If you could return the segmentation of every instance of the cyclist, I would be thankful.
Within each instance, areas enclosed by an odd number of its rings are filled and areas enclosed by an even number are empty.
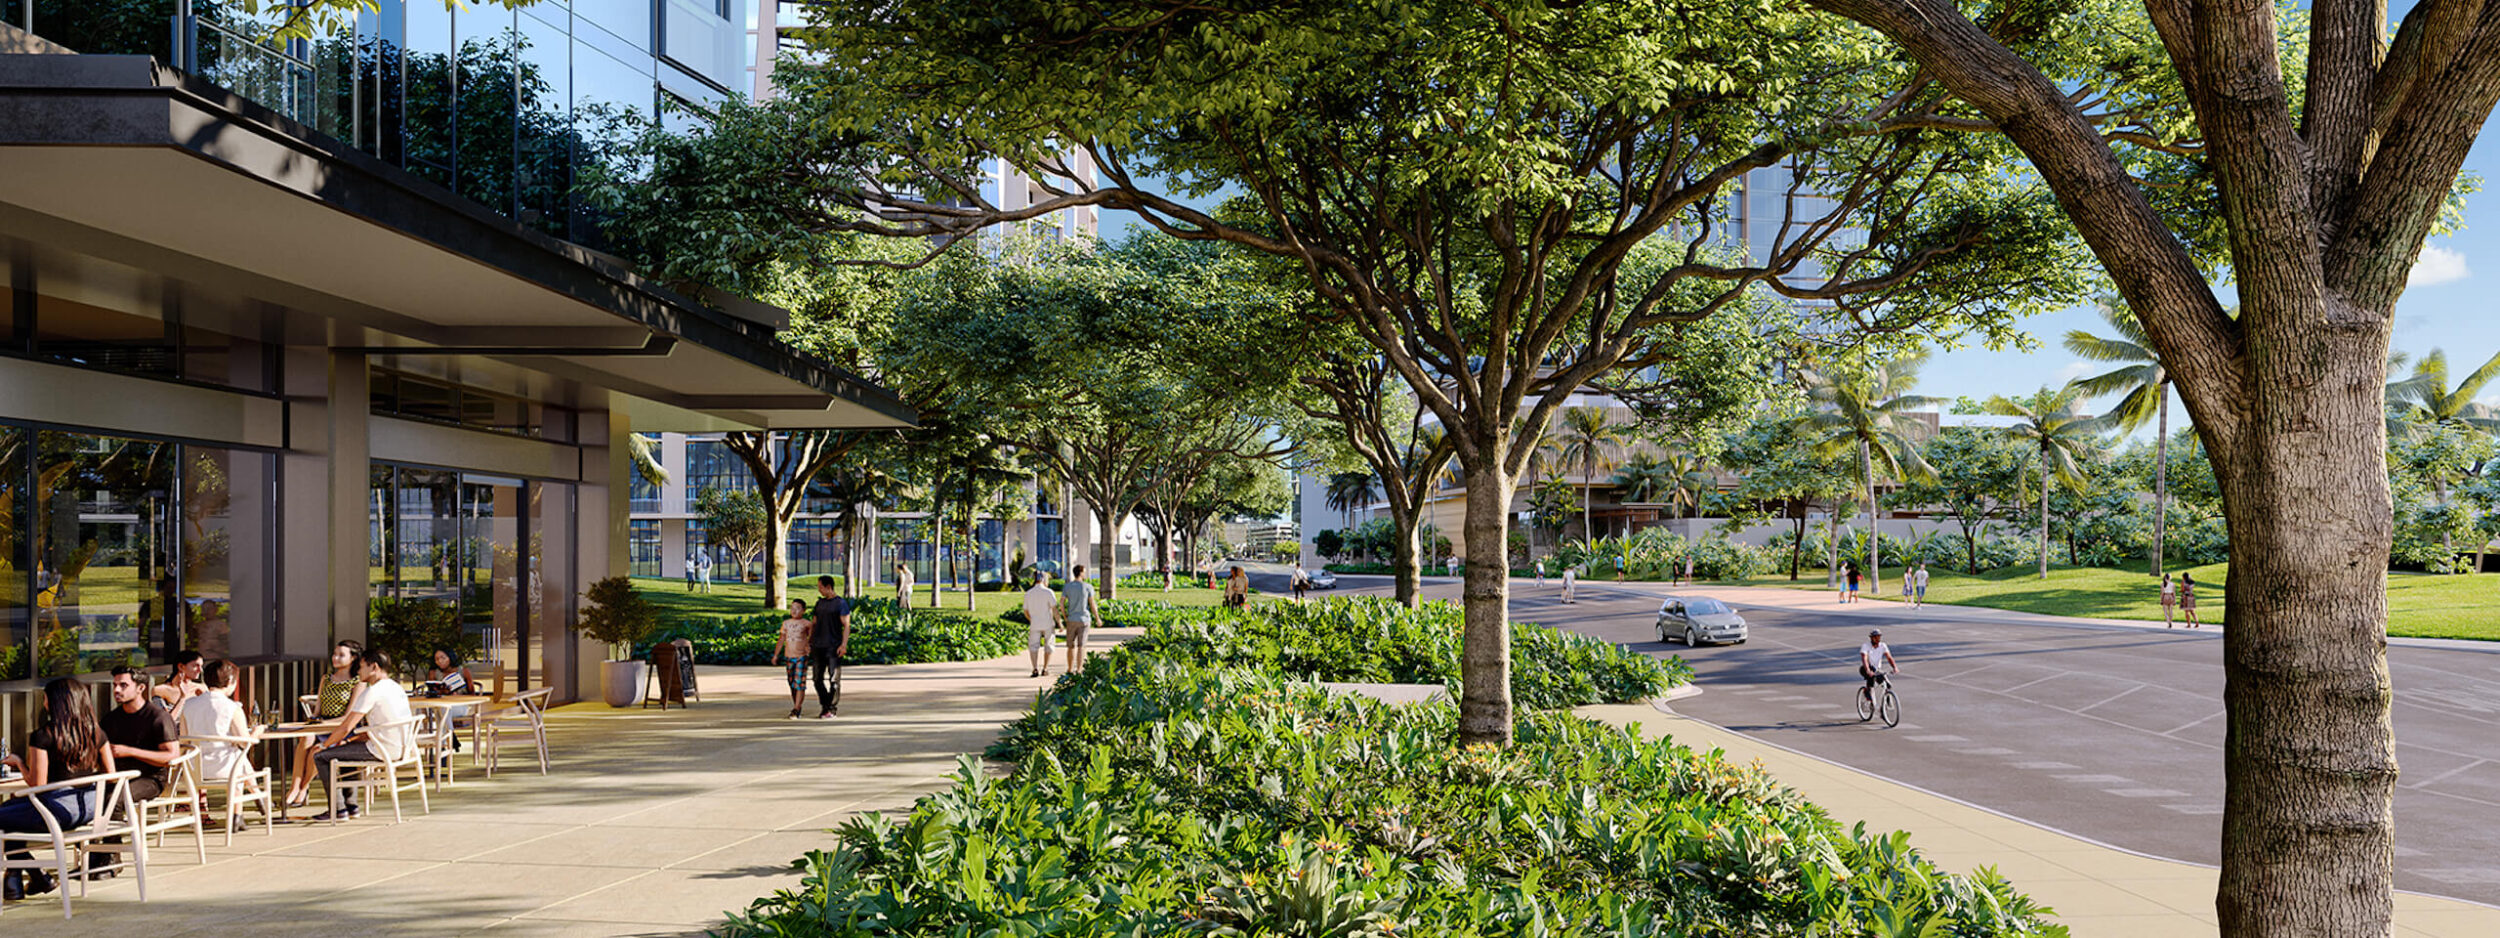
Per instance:
[[[1897,661],[1893,656],[1891,646],[1883,645],[1881,630],[1871,630],[1866,641],[1859,649],[1859,670],[1867,688],[1870,693],[1881,675],[1898,671]]]

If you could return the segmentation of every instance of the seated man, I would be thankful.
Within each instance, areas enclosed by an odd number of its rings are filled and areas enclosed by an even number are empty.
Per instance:
[[[142,801],[155,799],[171,785],[167,765],[180,756],[179,732],[173,712],[152,698],[145,673],[126,665],[112,668],[112,697],[114,705],[98,717],[116,764],[140,772],[128,785],[132,797]]]
[[[396,762],[408,757],[416,744],[412,725],[402,725],[414,715],[405,689],[389,676],[390,657],[379,649],[368,649],[363,655],[358,677],[361,685],[338,729],[314,745],[313,761],[317,777],[328,779],[331,764],[342,760],[354,762]],[[335,789],[329,793],[331,808],[314,820],[335,820],[354,817],[360,812],[351,798]]]

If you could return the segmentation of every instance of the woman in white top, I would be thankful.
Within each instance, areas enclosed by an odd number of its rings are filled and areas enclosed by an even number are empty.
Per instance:
[[[239,668],[230,661],[218,659],[207,664],[203,676],[207,691],[184,701],[178,714],[183,735],[252,738],[256,735],[242,706],[233,699],[238,684]],[[204,742],[198,746],[201,753],[199,767],[202,779],[220,780],[251,772],[246,747],[230,743]]]

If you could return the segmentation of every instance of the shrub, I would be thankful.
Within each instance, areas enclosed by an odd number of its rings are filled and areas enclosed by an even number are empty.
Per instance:
[[[1025,629],[1000,619],[979,617],[959,611],[921,609],[905,612],[889,598],[853,599],[852,631],[846,663],[863,665],[985,660],[1016,652],[1023,647]],[[783,614],[765,613],[743,617],[692,617],[661,627],[635,649],[636,657],[646,657],[650,645],[684,638],[694,643],[697,662],[722,665],[772,665]]]
[[[1848,830],[1756,769],[1558,712],[1527,712],[1509,748],[1454,746],[1455,709],[1445,703],[1397,707],[1293,684],[1271,671],[1195,665],[1134,641],[1099,658],[1046,694],[1014,740],[1023,760],[1014,775],[994,781],[967,757],[949,789],[923,798],[906,816],[863,815],[837,830],[832,847],[802,859],[803,882],[757,901],[723,928],[726,935],[1596,935],[2063,935],[1992,871],[1968,878],[1940,872],[1897,835]]]
[[[421,674],[430,665],[433,653],[439,649],[453,650],[464,660],[476,660],[481,648],[481,637],[463,626],[457,609],[449,603],[419,598],[379,598],[371,601],[368,646],[389,655],[402,676]]]
[[[580,611],[574,628],[577,633],[607,645],[630,645],[642,640],[658,627],[658,607],[634,587],[630,578],[619,576],[596,580],[584,595],[588,602]]]

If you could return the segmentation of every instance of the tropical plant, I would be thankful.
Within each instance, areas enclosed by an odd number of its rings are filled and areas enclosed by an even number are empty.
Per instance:
[[[2500,371],[2500,353],[2451,385],[2445,351],[2436,348],[2415,365],[2409,377],[2386,386],[2390,442],[2439,435],[2485,437],[2500,429],[2500,410],[2477,401]],[[2472,506],[2452,506],[2451,491],[2459,480],[2482,472],[2483,459],[2455,463],[2449,471],[2429,471],[2423,476],[2434,501],[2442,510],[2474,514]],[[2469,533],[2480,525],[2468,516],[2441,528],[2442,548],[2449,552],[2449,558],[2436,565],[2436,569],[2454,569],[2454,538],[2459,532]],[[2475,552],[2479,557],[2485,542],[2478,542]]]
[[[420,674],[437,650],[450,650],[466,661],[479,657],[481,636],[465,627],[456,607],[444,601],[415,597],[385,597],[372,600],[369,605],[368,647],[386,653],[397,665],[399,678]]]
[[[2166,457],[2169,434],[2170,376],[2140,323],[2119,297],[2103,295],[2096,306],[2113,335],[2108,338],[2080,330],[2069,331],[2063,343],[2069,351],[2087,360],[2119,365],[2111,371],[2080,379],[2074,383],[2087,397],[2122,395],[2105,417],[2115,429],[2132,433],[2149,421],[2156,423],[2155,452],[2153,543],[2149,553],[2150,576],[2163,577],[2169,495]]]
[[[1829,458],[1854,450],[1858,460],[1871,533],[1881,531],[1875,489],[1879,476],[1900,481],[1932,472],[1909,436],[1909,411],[1935,406],[1935,399],[1909,393],[1928,354],[1921,350],[1897,353],[1884,362],[1831,370],[1811,369],[1805,375],[1810,400],[1816,405],[1800,417],[1807,438],[1819,454]],[[1879,538],[1869,559],[1869,587],[1881,593],[1881,555]]]
[[[1598,472],[1611,467],[1617,450],[1630,439],[1627,425],[1613,423],[1605,410],[1597,407],[1570,407],[1563,410],[1560,429],[1554,435],[1562,465],[1578,468],[1582,478],[1582,537],[1596,537],[1592,521],[1594,476]]]
[[[1379,485],[1370,472],[1355,471],[1335,473],[1329,477],[1324,499],[1328,508],[1339,511],[1348,526],[1354,524],[1353,513],[1358,510],[1368,508],[1379,493]]]
[[[1653,453],[1639,452],[1626,458],[1609,483],[1620,491],[1624,502],[1656,503],[1674,487],[1673,475],[1665,460]]]
[[[2027,398],[1990,397],[1984,405],[1990,413],[2019,419],[2005,431],[2033,451],[2039,478],[2039,578],[2046,579],[2048,565],[2049,491],[2054,484],[2080,485],[2084,477],[2079,463],[2084,451],[2096,446],[2107,429],[2103,421],[2081,414],[2079,407],[2084,391],[2076,384],[2057,389],[2044,388]]]
[[[629,577],[617,576],[595,580],[584,594],[587,602],[579,611],[572,628],[575,633],[610,646],[629,646],[646,638],[658,625],[659,611],[657,606],[637,589]]]
[[[767,505],[753,490],[707,487],[697,494],[696,512],[704,522],[707,544],[727,550],[738,565],[739,582],[747,581],[749,565],[767,548],[772,532]]]

